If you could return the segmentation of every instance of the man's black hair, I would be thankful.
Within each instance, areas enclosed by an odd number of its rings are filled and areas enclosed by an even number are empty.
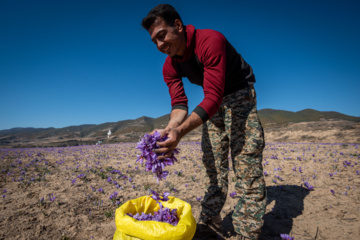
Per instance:
[[[176,18],[177,19],[179,19],[182,23],[182,21],[179,14],[178,13],[175,9],[175,8],[168,4],[158,4],[160,5],[155,6],[142,21],[141,25],[147,30],[148,30],[155,21],[157,17],[159,17],[163,18],[167,25],[172,26],[174,26]]]

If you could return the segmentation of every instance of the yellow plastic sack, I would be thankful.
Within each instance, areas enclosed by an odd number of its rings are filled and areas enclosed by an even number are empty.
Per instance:
[[[117,229],[112,240],[136,240],[140,239],[151,240],[191,240],[195,234],[196,228],[196,223],[192,214],[191,205],[177,198],[169,196],[169,200],[161,202],[163,206],[172,209],[177,209],[177,215],[179,219],[178,225],[174,226],[168,223],[153,221],[139,221],[125,214],[129,213],[133,214],[140,213],[152,214],[160,209],[159,204],[150,196],[143,196],[136,199],[129,200],[120,207],[116,209],[115,216],[115,222]]]

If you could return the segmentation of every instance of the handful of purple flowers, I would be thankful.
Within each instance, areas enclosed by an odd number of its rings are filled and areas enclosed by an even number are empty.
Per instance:
[[[165,179],[168,174],[168,171],[163,171],[165,166],[173,165],[177,160],[174,155],[179,153],[179,149],[175,149],[171,157],[169,157],[159,160],[157,157],[165,154],[157,154],[152,150],[159,148],[156,142],[161,142],[167,140],[168,136],[161,137],[159,132],[155,131],[154,135],[145,134],[143,138],[139,141],[136,148],[141,150],[141,155],[138,155],[137,162],[143,163],[146,159],[145,166],[145,171],[151,171],[156,174],[157,181]]]

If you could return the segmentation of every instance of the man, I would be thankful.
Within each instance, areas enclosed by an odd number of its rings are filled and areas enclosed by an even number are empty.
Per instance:
[[[253,86],[255,79],[252,69],[236,51],[221,33],[208,29],[204,30],[196,29],[191,25],[185,26],[176,10],[168,4],[160,4],[151,10],[143,20],[142,25],[149,33],[158,50],[168,55],[163,66],[163,72],[164,80],[169,87],[172,109],[169,122],[165,129],[158,130],[162,135],[168,135],[168,140],[157,144],[161,147],[156,151],[170,156],[182,137],[199,126],[203,125],[202,145],[203,161],[208,177],[208,182],[204,198],[201,204],[202,208],[198,225],[200,231],[206,225],[218,230],[221,226],[220,212],[225,202],[228,191],[228,175],[229,167],[228,154],[230,149],[233,166],[236,177],[235,187],[239,200],[235,207],[232,217],[234,228],[237,234],[237,239],[258,239],[261,231],[266,204],[265,185],[262,167],[262,153],[265,144],[263,130],[257,114],[255,90]],[[202,86],[204,91],[204,99],[188,117],[187,98],[183,89],[182,77],[187,77],[190,82]]]

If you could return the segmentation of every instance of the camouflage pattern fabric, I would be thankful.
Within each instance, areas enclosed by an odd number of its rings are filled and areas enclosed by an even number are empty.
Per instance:
[[[236,178],[235,187],[239,200],[235,207],[234,212],[232,216],[235,232],[251,239],[256,239],[260,236],[266,205],[266,199],[265,182],[263,174],[262,159],[262,155],[265,144],[263,128],[258,117],[256,105],[256,94],[253,85],[235,92],[224,97],[223,101],[217,113],[203,125],[202,145],[203,157],[203,162],[207,173],[205,197],[201,203],[202,209],[200,220],[207,222],[211,220],[215,215],[219,214],[226,200],[228,194],[229,150],[231,151],[231,158]]]

